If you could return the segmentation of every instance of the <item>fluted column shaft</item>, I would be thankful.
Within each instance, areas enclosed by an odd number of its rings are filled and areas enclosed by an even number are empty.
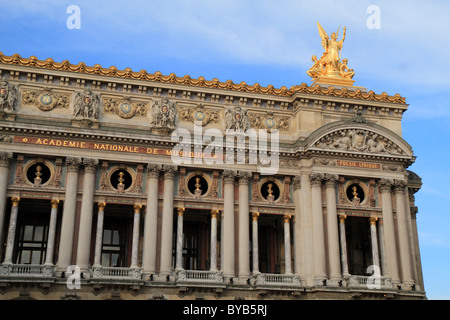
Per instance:
[[[373,264],[381,269],[380,266],[379,251],[378,247],[377,228],[376,226],[377,218],[371,216],[370,221],[371,243],[372,255]]]
[[[51,211],[50,215],[49,228],[47,241],[47,245],[46,256],[45,265],[52,266],[53,266],[54,249],[56,232],[56,226],[59,200],[55,199],[51,200]]]
[[[336,200],[336,190],[335,186],[338,179],[338,175],[326,175],[326,181],[325,185],[326,189],[327,220],[327,230],[329,270],[331,284],[337,285],[341,277],[340,248],[339,247],[339,232],[337,215]]]
[[[3,264],[12,264],[13,262],[12,260],[14,245],[16,231],[18,212],[19,203],[20,199],[19,197],[13,197],[12,199],[12,203],[10,219],[6,244],[6,248],[5,257]]]
[[[135,204],[134,207],[133,227],[132,248],[131,264],[130,268],[138,268],[138,258],[139,240],[140,220],[140,216],[142,205]]]
[[[285,274],[292,274],[291,255],[291,247],[290,226],[290,222],[291,216],[289,215],[284,215],[284,239],[285,259]]]
[[[101,265],[102,244],[103,238],[104,213],[104,209],[107,203],[99,202],[98,205],[97,221],[96,236],[95,250],[94,263],[94,267],[100,267]]]
[[[258,220],[259,214],[258,212],[254,212],[253,214],[252,212],[252,270],[253,268],[252,273],[254,274],[258,274],[259,272],[259,256],[258,235]]]
[[[387,274],[392,280],[393,284],[397,284],[400,282],[396,243],[395,230],[394,220],[392,206],[392,201],[391,192],[392,182],[388,180],[382,179],[380,182],[381,196],[382,208],[382,212],[384,223],[384,230],[385,250],[386,256]]]
[[[143,270],[144,274],[152,274],[156,273],[156,261],[157,249],[156,245],[157,241],[157,227],[158,205],[158,184],[161,167],[154,164],[149,164],[147,170],[147,200],[145,220],[144,224],[143,255]]]
[[[217,217],[219,213],[219,210],[212,210],[211,213],[211,222],[210,243],[210,271],[217,271]]]
[[[177,225],[177,232],[176,237],[177,235],[176,248],[176,270],[181,270],[184,268],[183,263],[182,257],[183,249],[183,220],[184,208],[178,208]]]
[[[247,279],[250,277],[249,236],[249,189],[248,185],[251,177],[251,173],[239,171],[239,176],[239,265],[238,273],[239,278],[243,279]]]
[[[224,204],[223,231],[222,235],[223,247],[223,273],[225,277],[229,278],[233,278],[235,275],[235,261],[234,257],[235,253],[235,249],[234,214],[234,183],[235,173],[229,170],[224,170]]]
[[[3,228],[5,217],[5,212],[7,200],[7,191],[9,172],[10,164],[13,158],[13,154],[9,152],[0,152],[0,239],[3,239]]]
[[[96,168],[98,164],[98,160],[94,159],[83,159],[84,169],[84,173],[83,190],[81,212],[79,230],[76,265],[80,268],[81,272],[85,272],[88,270],[90,253],[93,212],[94,201],[93,203],[95,184],[95,178]]]
[[[314,262],[314,281],[316,285],[321,285],[326,278],[326,263],[325,265],[326,258],[325,249],[324,226],[323,214],[322,205],[322,196],[321,189],[322,179],[321,175],[317,174],[313,174],[310,176],[311,182],[311,194],[312,208],[313,226],[313,230]]]
[[[61,272],[66,271],[68,266],[72,264],[71,262],[73,249],[74,228],[77,199],[77,192],[79,168],[81,164],[81,158],[72,158],[70,157],[66,159],[67,170],[66,181],[66,186],[64,202],[62,215],[61,232],[58,257],[57,270]]]
[[[410,287],[414,282],[412,275],[412,262],[411,255],[412,251],[409,238],[408,222],[407,217],[406,204],[405,193],[406,183],[403,181],[395,181],[395,185],[394,190],[396,202],[397,224],[399,244],[399,248],[402,277],[402,282],[406,287],[403,289],[410,289]]]
[[[161,248],[160,275],[165,276],[169,276],[172,272],[172,254],[173,242],[172,238],[173,234],[173,216],[174,206],[173,202],[174,190],[174,176],[177,169],[176,166],[168,165],[163,167],[164,173],[164,191],[163,210],[162,223]]]

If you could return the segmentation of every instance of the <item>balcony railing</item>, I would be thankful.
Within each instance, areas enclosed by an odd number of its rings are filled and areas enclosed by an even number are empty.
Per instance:
[[[255,284],[258,285],[284,285],[297,286],[301,286],[301,281],[299,277],[299,276],[292,274],[277,274],[265,273],[261,273],[256,276],[256,280]]]
[[[92,270],[92,279],[115,280],[142,280],[142,270],[139,268],[117,267],[94,267]]]
[[[386,278],[381,276],[367,276],[353,275],[349,277],[348,287],[358,288],[377,289],[389,289],[393,288],[393,286],[390,278]]]
[[[53,266],[40,265],[36,264],[4,264],[0,266],[0,277],[4,278],[5,277],[17,279],[25,279],[36,278],[40,279],[45,278],[51,279],[55,277],[55,272]]]
[[[176,282],[186,282],[209,283],[223,283],[223,276],[222,272],[218,271],[193,270],[177,270],[176,273]]]

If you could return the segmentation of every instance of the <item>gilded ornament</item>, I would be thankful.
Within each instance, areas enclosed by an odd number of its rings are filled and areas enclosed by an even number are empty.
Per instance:
[[[115,114],[124,119],[129,119],[135,117],[135,116],[140,117],[147,117],[147,104],[139,102],[132,102],[130,98],[124,98],[119,100],[117,99],[103,99],[103,111],[106,113],[110,113]]]
[[[57,94],[53,92],[50,88],[45,88],[40,91],[36,91],[24,90],[22,96],[22,105],[34,105],[42,111],[50,111],[56,108],[69,108],[69,102],[70,96],[66,94]]]

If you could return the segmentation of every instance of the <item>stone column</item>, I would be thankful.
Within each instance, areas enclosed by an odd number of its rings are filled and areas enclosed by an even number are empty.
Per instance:
[[[3,239],[3,228],[5,217],[5,211],[7,200],[7,190],[9,174],[9,170],[11,162],[13,158],[13,154],[9,152],[0,152],[0,239]],[[0,252],[1,255],[1,249]]]
[[[54,249],[55,241],[57,216],[58,210],[59,200],[55,199],[51,200],[51,211],[50,216],[49,227],[47,243],[46,257],[45,264],[47,266],[53,266]]]
[[[93,200],[95,188],[95,178],[96,168],[98,164],[98,159],[83,159],[84,171],[83,191],[82,198],[81,214],[80,219],[78,241],[76,265],[80,268],[81,273],[88,271],[89,265],[90,250],[93,213],[93,208],[94,204]]]
[[[211,231],[210,248],[211,246],[210,253],[210,271],[217,271],[217,217],[220,213],[219,214],[219,210],[212,210],[211,213]]]
[[[185,210],[185,208],[181,208],[181,207],[177,209],[178,213],[177,222],[177,229],[176,256],[176,270],[181,270],[184,268],[183,263],[182,255],[183,251],[183,215]]]
[[[235,249],[234,214],[234,186],[235,172],[230,170],[225,170],[223,174],[224,190],[224,210],[223,225],[224,223],[223,232],[221,236],[221,240],[223,241],[223,271],[224,277],[231,279],[235,277],[235,261],[234,257],[235,253]]]
[[[139,240],[140,218],[140,216],[142,205],[135,204],[134,207],[134,213],[133,228],[132,247],[132,251],[131,264],[130,268],[138,268],[138,258]]]
[[[20,198],[18,197],[14,197],[11,199],[12,203],[10,219],[6,244],[6,248],[5,257],[3,264],[5,265],[14,263],[12,261],[12,259],[15,240],[16,229],[18,213],[18,209]]]
[[[162,223],[161,244],[160,275],[166,277],[172,275],[172,269],[173,229],[173,216],[174,206],[173,202],[174,192],[174,177],[177,167],[173,165],[164,165],[163,169],[164,171],[164,189],[163,210]]]
[[[412,262],[411,255],[412,251],[409,238],[408,222],[407,217],[406,204],[405,193],[406,183],[401,180],[395,180],[394,189],[396,204],[397,223],[397,227],[399,243],[399,249],[401,266],[402,282],[405,286],[405,287],[401,289],[410,289],[414,282],[412,275]]]
[[[380,179],[379,184],[381,192],[381,196],[382,212],[384,224],[384,235],[385,245],[386,259],[387,271],[386,273],[389,278],[391,278],[393,284],[396,285],[400,283],[398,261],[396,244],[395,229],[392,205],[391,191],[392,187],[392,181],[387,179]]]
[[[96,234],[95,252],[94,263],[94,267],[101,267],[102,244],[103,233],[104,215],[104,209],[106,205],[107,204],[103,202],[99,202],[98,205],[97,223]]]
[[[249,189],[248,185],[251,178],[251,172],[240,171],[239,174],[239,264],[239,272],[238,276],[241,281],[247,280],[250,276],[249,237]]]
[[[347,246],[346,241],[346,234],[345,223],[346,215],[339,215],[339,219],[340,239],[341,257],[342,273],[344,278],[349,278],[350,276],[348,268]]]
[[[330,278],[330,285],[339,285],[339,281],[342,279],[341,272],[340,254],[339,243],[339,232],[337,215],[336,200],[336,183],[338,180],[338,176],[336,175],[327,174],[325,177],[326,181],[325,183],[326,191],[327,219],[327,230],[329,270]]]
[[[378,233],[379,245],[380,261],[381,276],[386,276],[386,268],[387,270],[386,264],[385,245],[384,236],[383,219],[379,217],[378,222]]]
[[[370,217],[369,221],[370,221],[371,242],[372,254],[373,265],[374,265],[380,268],[381,271],[379,256],[378,243],[377,234],[377,230],[376,226],[377,218],[375,217]]]
[[[156,273],[156,259],[157,249],[156,245],[157,241],[157,231],[158,201],[158,186],[159,176],[162,166],[154,164],[148,164],[147,171],[147,200],[143,241],[143,272],[147,275],[151,275]]]
[[[253,275],[256,275],[261,272],[259,272],[259,260],[258,239],[258,221],[259,213],[257,212],[253,212],[252,215],[252,266],[253,270],[252,271]]]
[[[57,272],[65,272],[71,264],[73,245],[74,232],[75,216],[77,200],[77,191],[79,168],[81,164],[81,159],[69,157],[66,160],[67,175],[66,173],[66,185],[64,202],[62,216],[61,230],[57,268]]]
[[[292,274],[291,257],[291,251],[290,222],[291,216],[289,215],[284,215],[284,238],[285,258],[285,274]]]
[[[314,260],[314,281],[315,285],[323,285],[325,280],[327,279],[326,268],[326,263],[325,245],[323,216],[322,203],[322,193],[321,188],[323,176],[320,174],[314,173],[310,175],[311,185],[311,191],[313,232]]]
[[[305,247],[304,236],[302,228],[304,223],[302,219],[301,210],[301,177],[296,175],[293,179],[293,196],[295,207],[295,221],[294,228],[295,226],[294,239],[294,253],[295,269],[295,273],[299,275],[301,279],[305,279],[305,262],[304,255]]]
[[[314,286],[314,279],[315,275],[314,264],[314,258],[315,254],[314,247],[313,221],[312,212],[312,204],[311,187],[310,178],[308,173],[302,173],[301,176],[300,203],[301,225],[301,233],[300,235],[304,244],[303,248],[304,248],[303,258],[305,267],[304,272],[305,286]]]

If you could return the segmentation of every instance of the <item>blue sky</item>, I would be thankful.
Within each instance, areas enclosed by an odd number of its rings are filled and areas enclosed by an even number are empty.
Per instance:
[[[355,70],[355,84],[376,92],[399,93],[406,98],[409,108],[403,118],[403,137],[413,148],[418,160],[409,168],[422,177],[423,187],[416,195],[416,202],[419,207],[418,224],[425,288],[429,299],[450,299],[450,278],[447,274],[450,263],[450,183],[447,159],[450,159],[450,64],[449,59],[450,1],[366,1],[362,0],[326,1],[204,0],[96,1],[32,0],[0,1],[0,51],[7,55],[18,53],[24,57],[35,56],[42,60],[50,57],[59,62],[66,59],[75,64],[82,61],[91,66],[98,64],[107,67],[114,65],[120,69],[129,67],[136,71],[144,69],[151,73],[159,70],[164,74],[189,75],[194,78],[202,76],[209,80],[215,78],[234,81],[287,87],[311,81],[305,72],[311,65],[311,56],[323,53],[317,29],[318,20],[328,33],[347,26],[347,35],[341,55],[349,59],[349,66]],[[69,5],[79,5],[81,12],[81,29],[68,29],[66,22],[70,15],[66,12]],[[366,12],[371,4],[379,7],[380,29],[370,29],[366,23],[374,12]]]

